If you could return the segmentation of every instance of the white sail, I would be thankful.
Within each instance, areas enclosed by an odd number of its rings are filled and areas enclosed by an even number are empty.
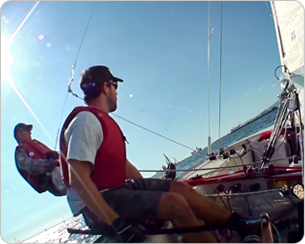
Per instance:
[[[277,38],[279,51],[281,60],[281,64],[286,66],[288,68],[289,72],[298,75],[294,81],[298,84],[304,87],[304,9],[301,3],[294,1],[272,1],[271,5]]]
[[[304,56],[304,9],[301,3],[294,1],[271,1],[271,5],[273,16],[279,51],[281,62],[281,64],[286,66],[288,68],[289,72],[293,74],[292,79],[298,89],[300,103],[301,119],[302,123],[304,124]]]

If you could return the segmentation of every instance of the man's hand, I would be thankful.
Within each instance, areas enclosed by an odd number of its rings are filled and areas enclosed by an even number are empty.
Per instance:
[[[132,179],[143,178],[143,177],[139,171],[138,171],[136,167],[131,164],[128,160],[129,159],[126,159],[125,166],[126,174],[126,178],[128,179]]]
[[[46,153],[44,157],[46,158],[44,159],[59,159],[59,154],[55,151],[51,151],[47,153]]]
[[[145,238],[143,230],[137,225],[133,224],[129,221],[121,218],[119,216],[112,224],[113,228],[114,228],[119,236],[127,243],[143,242]]]

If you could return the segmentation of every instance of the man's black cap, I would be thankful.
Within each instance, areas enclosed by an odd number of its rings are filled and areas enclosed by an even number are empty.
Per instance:
[[[18,132],[21,130],[25,130],[29,132],[32,130],[33,126],[34,125],[28,124],[28,125],[24,123],[19,123],[15,126],[14,131],[14,135],[15,139],[17,139],[16,137]]]
[[[100,86],[105,82],[109,82],[110,80],[118,82],[123,82],[123,80],[119,78],[113,76],[108,67],[101,65],[96,65],[98,66],[93,66],[84,71],[80,81],[80,88],[84,91],[84,95],[85,94],[91,93],[91,89],[94,89],[94,87]]]

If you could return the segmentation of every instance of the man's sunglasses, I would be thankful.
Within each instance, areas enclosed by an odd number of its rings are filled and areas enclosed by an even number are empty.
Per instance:
[[[111,85],[113,85],[116,90],[117,90],[118,86],[118,85],[117,81],[113,81],[111,80],[106,84]]]
[[[19,132],[23,131],[30,132],[32,131],[26,128],[22,128],[17,131]]]

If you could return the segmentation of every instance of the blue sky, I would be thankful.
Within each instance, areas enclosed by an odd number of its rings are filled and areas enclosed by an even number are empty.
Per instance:
[[[119,85],[118,94],[118,108],[115,114],[192,148],[206,146],[208,133],[207,79],[208,2],[99,2],[97,6],[80,52],[72,87],[77,94],[82,95],[78,85],[81,70],[97,64],[107,65],[115,76],[124,79],[124,83]],[[32,134],[33,138],[38,139],[54,149],[57,132],[67,114],[75,107],[84,104],[81,100],[69,95],[65,104],[68,78],[77,55],[83,35],[95,2],[38,2],[33,9],[35,2],[6,2],[1,9],[1,211],[1,236],[7,242],[14,242],[14,238],[21,240],[29,237],[71,216],[65,197],[55,197],[48,193],[39,195],[22,179],[15,167],[14,154],[16,142],[13,136],[14,126],[19,122],[32,123],[34,127]],[[223,2],[222,52],[222,82],[221,135],[227,134],[232,127],[255,116],[276,101],[280,88],[272,73],[280,62],[269,2]],[[165,161],[163,154],[182,160],[190,155],[191,150],[172,143],[114,116],[129,141],[127,145],[127,158],[139,169],[153,169],[158,170]],[[213,141],[218,138],[218,111],[220,68],[220,2],[211,2],[211,26],[214,30],[211,40],[211,66],[210,70],[211,92],[211,136]],[[31,9],[30,15],[23,21]],[[146,173],[147,178],[153,173]],[[11,44],[7,43],[11,36]]]

